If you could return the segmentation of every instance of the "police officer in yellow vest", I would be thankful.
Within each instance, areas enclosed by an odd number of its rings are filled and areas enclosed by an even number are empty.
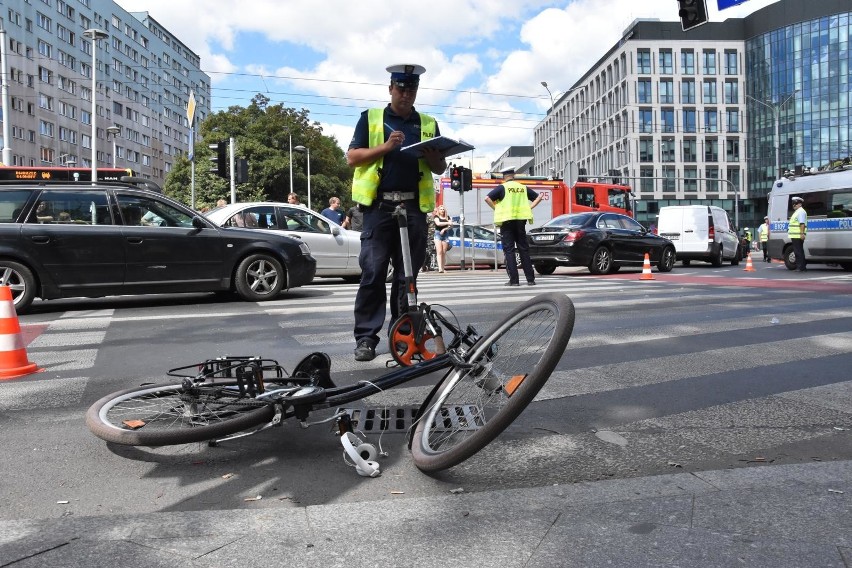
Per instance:
[[[791,240],[792,245],[795,256],[796,270],[800,272],[806,271],[806,260],[804,250],[804,242],[807,231],[807,214],[803,207],[803,198],[794,195],[791,200],[793,211],[788,224],[788,235]]]
[[[770,261],[768,254],[768,242],[770,227],[769,222],[769,218],[770,217],[766,216],[763,223],[759,226],[758,231],[758,236],[760,247],[763,253],[763,259],[765,263]]]
[[[347,153],[347,163],[355,169],[353,180],[352,197],[364,214],[359,261],[362,273],[354,309],[355,360],[369,361],[375,358],[375,351],[385,319],[387,296],[385,282],[389,261],[393,262],[394,276],[391,288],[391,322],[395,321],[406,301],[399,225],[391,214],[398,205],[405,204],[412,265],[418,268],[424,264],[426,252],[426,213],[435,210],[435,195],[432,174],[441,174],[447,166],[443,155],[438,150],[426,149],[421,156],[400,148],[440,135],[437,123],[433,117],[417,112],[413,106],[419,85],[419,76],[426,71],[422,65],[403,64],[389,66],[390,79],[389,92],[391,101],[386,107],[366,110],[361,114]]]
[[[502,245],[509,279],[505,286],[519,286],[519,277],[515,254],[517,248],[528,286],[535,285],[535,276],[529,255],[525,224],[534,220],[532,210],[541,200],[541,195],[514,180],[515,172],[514,167],[503,171],[504,182],[488,193],[485,201],[494,211],[494,223],[500,227]]]

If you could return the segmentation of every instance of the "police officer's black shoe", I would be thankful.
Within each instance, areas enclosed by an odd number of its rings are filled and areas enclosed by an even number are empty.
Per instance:
[[[504,286],[519,286],[519,283],[517,282],[508,281]]]
[[[355,359],[357,361],[370,361],[376,358],[375,347],[367,340],[360,340],[358,343],[354,351]]]
[[[534,281],[527,281],[527,285],[530,286],[535,286],[536,284],[536,282]]]

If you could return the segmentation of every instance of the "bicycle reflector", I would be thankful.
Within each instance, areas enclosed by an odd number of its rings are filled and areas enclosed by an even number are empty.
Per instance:
[[[503,387],[504,391],[506,392],[509,397],[511,397],[521,385],[526,377],[526,375],[514,375]]]

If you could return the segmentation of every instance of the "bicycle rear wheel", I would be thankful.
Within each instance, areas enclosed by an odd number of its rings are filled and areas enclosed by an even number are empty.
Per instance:
[[[415,428],[411,448],[413,459],[418,468],[425,472],[436,472],[456,465],[469,458],[497,437],[530,403],[549,377],[564,352],[573,329],[575,313],[573,304],[566,296],[559,294],[541,294],[520,305],[472,348],[466,362],[471,366],[459,365],[452,368],[423,404],[421,416]]]
[[[235,380],[206,385],[197,385],[188,393],[181,384],[164,384],[132,388],[108,395],[94,403],[86,412],[86,424],[93,434],[106,441],[124,445],[143,446],[164,446],[206,441],[244,430],[271,420],[275,411],[271,404],[243,396],[239,396]]]

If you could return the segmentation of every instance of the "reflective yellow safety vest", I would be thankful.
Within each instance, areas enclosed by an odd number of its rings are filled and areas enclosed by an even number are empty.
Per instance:
[[[495,206],[494,223],[499,226],[505,221],[512,220],[525,220],[531,224],[533,221],[533,213],[527,195],[527,188],[523,184],[514,181],[510,181],[503,184],[505,195]]]
[[[766,223],[763,224],[758,228],[759,238],[760,242],[767,242],[769,234],[769,225]]]
[[[352,197],[355,202],[368,206],[372,204],[377,196],[383,161],[383,156],[375,161],[355,168],[352,186]],[[420,180],[418,184],[419,207],[422,212],[432,212],[435,207],[435,191],[430,168],[424,159],[419,159]],[[368,117],[369,147],[379,146],[385,142],[384,108],[368,109]],[[421,140],[435,137],[436,127],[435,118],[419,112],[421,127]],[[401,188],[392,188],[396,190]]]
[[[789,221],[788,228],[788,234],[789,238],[794,239],[801,239],[807,232],[807,214],[802,207],[799,211],[804,212],[805,216],[805,227],[803,235],[800,231],[800,224],[797,218],[798,216],[798,211],[794,211]]]

